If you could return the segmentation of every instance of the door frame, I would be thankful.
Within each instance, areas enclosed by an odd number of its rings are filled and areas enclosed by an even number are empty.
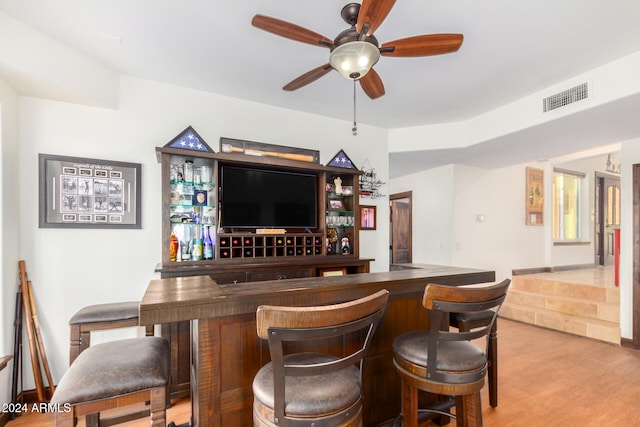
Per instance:
[[[637,258],[640,257],[640,239],[637,238],[640,231],[640,164],[634,164],[633,169],[633,227],[631,231],[633,238],[633,276],[631,289],[632,295],[632,317],[631,323],[632,325],[631,338],[622,338],[619,343],[624,347],[640,349],[640,260]]]
[[[404,192],[389,195],[389,219],[391,223],[391,229],[390,238],[391,242],[390,249],[393,253],[393,228],[391,210],[392,201],[397,200],[404,199],[408,199],[409,207],[409,219],[408,232],[409,240],[408,247],[409,259],[411,263],[413,259],[412,256],[412,191],[408,191]],[[391,253],[390,259],[390,263],[392,263],[393,259]]]
[[[634,164],[632,173],[633,199],[633,218],[632,222],[633,250],[633,268],[632,291],[632,338],[621,338],[621,346],[640,349],[640,255],[640,164]]]
[[[594,206],[595,210],[598,214],[599,218],[597,218],[594,232],[597,234],[600,231],[599,235],[600,237],[594,246],[594,260],[596,265],[605,265],[604,260],[606,256],[604,249],[605,249],[605,240],[606,236],[604,232],[606,228],[604,221],[606,205],[606,190],[604,184],[606,179],[615,180],[620,188],[620,177],[615,175],[599,172],[595,172],[595,178],[596,182],[595,187],[597,193],[595,199],[599,201],[595,203],[600,206]],[[600,223],[599,227],[598,231],[598,222]],[[597,255],[599,251],[599,256]]]

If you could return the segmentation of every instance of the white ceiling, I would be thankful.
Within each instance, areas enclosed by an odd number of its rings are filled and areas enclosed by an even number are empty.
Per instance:
[[[258,30],[250,25],[252,16],[259,13],[295,23],[332,39],[347,26],[339,15],[347,0],[233,0],[0,0],[0,10],[121,73],[292,109],[352,121],[353,107],[353,84],[333,72],[296,92],[283,92],[282,86],[303,73],[328,62],[328,49],[292,41]],[[541,0],[524,2],[511,0],[403,0],[397,2],[375,35],[380,42],[421,34],[442,33],[464,33],[464,42],[458,53],[422,58],[382,57],[375,68],[385,84],[386,96],[372,101],[357,88],[357,122],[390,129],[418,125],[464,121],[629,54],[640,50],[640,0]],[[637,119],[626,112],[614,111],[622,135],[637,132]],[[428,153],[424,161],[437,157],[442,160],[465,157],[464,149]],[[393,158],[391,168],[418,158],[415,153]],[[586,125],[580,124],[581,131],[566,125],[553,130],[579,135]],[[509,151],[509,143],[493,141],[494,147]],[[476,146],[470,157],[477,159],[485,149]],[[597,144],[615,142],[613,134]],[[545,153],[535,153],[537,157],[553,157]],[[558,134],[549,139],[561,140],[563,136]],[[571,149],[586,147],[577,142]],[[521,146],[513,152],[523,154]]]

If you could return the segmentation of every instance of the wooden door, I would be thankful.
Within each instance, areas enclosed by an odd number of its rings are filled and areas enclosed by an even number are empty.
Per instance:
[[[412,219],[411,215],[412,207],[412,203],[411,192],[394,194],[390,196],[391,222],[391,264],[406,263],[412,263],[412,245],[411,241],[412,233]]]
[[[614,262],[614,230],[620,226],[620,182],[619,178],[600,174],[596,178],[596,201],[595,206],[596,216],[596,242],[595,246],[596,254],[596,265],[612,265]]]

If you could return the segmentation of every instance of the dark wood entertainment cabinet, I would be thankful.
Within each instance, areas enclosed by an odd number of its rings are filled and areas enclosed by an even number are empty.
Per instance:
[[[359,229],[360,219],[358,186],[360,170],[325,166],[316,163],[271,157],[258,157],[244,154],[205,152],[168,147],[156,148],[157,160],[162,164],[162,258],[156,269],[162,279],[195,276],[208,276],[220,285],[362,273],[369,273],[371,259],[359,259]],[[285,172],[311,174],[317,176],[317,227],[310,229],[288,229],[284,232],[265,230],[263,234],[254,229],[223,229],[220,225],[221,210],[225,207],[219,205],[220,171],[223,166],[246,167]],[[170,341],[172,354],[172,380],[170,391],[172,398],[189,395],[190,386],[190,324],[183,321],[162,324],[162,335]],[[178,260],[171,260],[171,235],[178,236],[181,248],[196,235],[204,236],[208,231],[214,246],[212,259],[192,259],[191,255],[182,260],[182,252],[177,253]],[[206,168],[211,177],[202,181],[203,173],[196,176],[195,172]],[[337,179],[344,191],[336,193],[334,184]],[[187,163],[194,173],[193,178],[185,172]]]

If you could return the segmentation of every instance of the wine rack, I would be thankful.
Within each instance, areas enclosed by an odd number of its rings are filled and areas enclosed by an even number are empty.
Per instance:
[[[323,255],[323,234],[319,233],[301,233],[266,235],[258,235],[249,233],[221,234],[217,236],[216,255],[216,259],[251,258],[293,257]]]

